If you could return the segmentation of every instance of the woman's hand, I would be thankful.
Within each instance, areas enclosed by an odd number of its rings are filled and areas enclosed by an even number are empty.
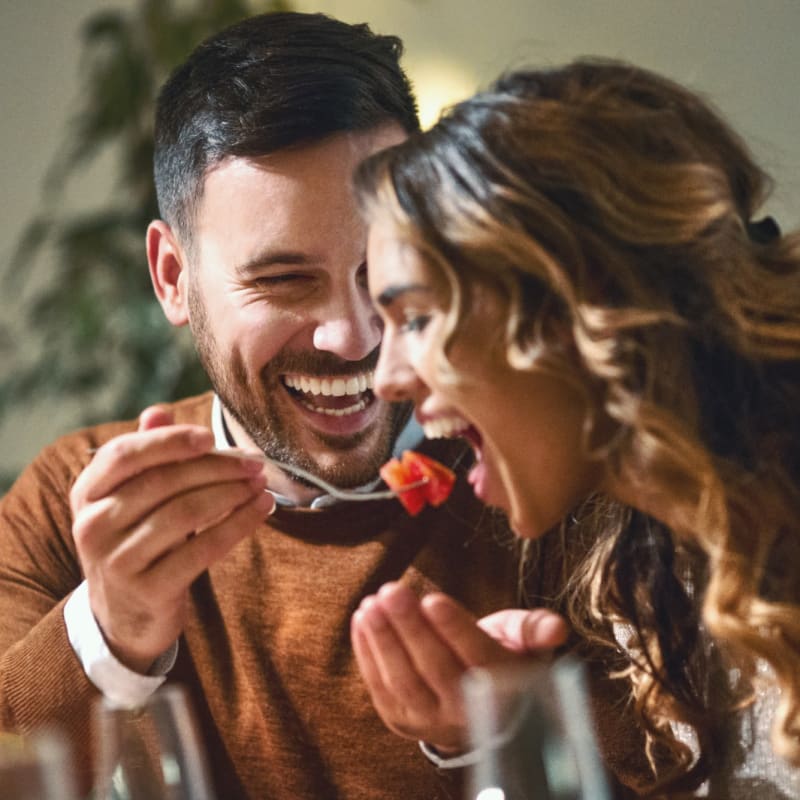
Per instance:
[[[547,656],[567,639],[568,627],[559,615],[546,610],[507,609],[478,620],[452,599],[441,593],[430,594],[420,600],[409,588],[399,583],[390,583],[382,587],[377,594],[364,599],[352,619],[351,635],[358,664],[376,709],[387,726],[401,736],[426,741],[444,755],[464,750],[466,739],[466,720],[461,693],[460,681],[466,669]]]

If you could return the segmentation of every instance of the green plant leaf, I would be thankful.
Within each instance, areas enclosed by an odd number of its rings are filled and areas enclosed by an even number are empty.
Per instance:
[[[197,360],[189,333],[170,327],[152,293],[143,242],[146,224],[158,214],[152,176],[152,129],[156,92],[166,77],[202,39],[255,11],[291,10],[291,3],[264,1],[254,8],[241,0],[196,0],[192,3],[169,0],[140,0],[132,10],[102,10],[88,17],[82,29],[81,88],[78,112],[65,126],[65,134],[42,187],[42,210],[28,223],[2,276],[3,289],[19,298],[19,325],[0,324],[0,351],[6,364],[11,364],[0,380],[0,415],[31,402],[72,400],[80,403],[85,424],[103,419],[134,417],[147,404],[175,399],[208,389],[208,381]],[[96,211],[73,211],[62,201],[73,181],[109,149],[115,158],[113,203]],[[0,475],[0,492],[10,484],[11,476]]]

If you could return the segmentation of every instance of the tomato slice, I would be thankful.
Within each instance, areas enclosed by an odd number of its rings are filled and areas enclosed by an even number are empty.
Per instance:
[[[381,467],[379,471],[381,477],[391,489],[397,493],[397,497],[411,516],[417,515],[427,503],[427,498],[424,486],[405,491],[400,491],[406,486],[416,480],[410,476],[406,465],[396,458],[392,458]]]
[[[412,451],[404,451],[400,459],[394,458],[381,467],[380,475],[391,489],[398,492],[397,497],[412,516],[416,515],[428,504],[438,506],[445,502],[451,491],[455,480],[455,473],[444,465],[425,455]],[[402,491],[397,490],[426,478],[426,483],[418,488]]]
[[[402,459],[413,482],[424,478],[428,481],[424,486],[427,502],[434,506],[438,506],[445,502],[451,491],[455,481],[455,473],[444,465],[429,457],[414,451],[405,451],[402,455]]]

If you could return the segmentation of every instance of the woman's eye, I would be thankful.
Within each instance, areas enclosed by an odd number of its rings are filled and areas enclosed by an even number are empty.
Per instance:
[[[432,318],[429,314],[420,314],[406,317],[401,327],[402,330],[406,332],[420,332],[425,329],[425,328]]]

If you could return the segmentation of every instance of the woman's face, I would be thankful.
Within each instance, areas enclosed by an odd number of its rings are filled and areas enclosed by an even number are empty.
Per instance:
[[[468,477],[477,496],[488,504],[505,510],[516,533],[525,538],[537,538],[561,519],[599,483],[601,470],[597,462],[586,459],[580,438],[586,409],[582,394],[566,382],[547,374],[513,369],[508,363],[500,343],[507,315],[500,297],[485,287],[476,288],[472,310],[458,330],[447,355],[458,382],[447,381],[437,367],[438,339],[445,325],[449,299],[448,286],[423,261],[412,248],[399,239],[394,225],[387,219],[377,221],[370,227],[367,256],[369,290],[385,324],[374,391],[386,400],[413,400],[417,417],[429,438],[463,436],[475,449],[476,462]]]

